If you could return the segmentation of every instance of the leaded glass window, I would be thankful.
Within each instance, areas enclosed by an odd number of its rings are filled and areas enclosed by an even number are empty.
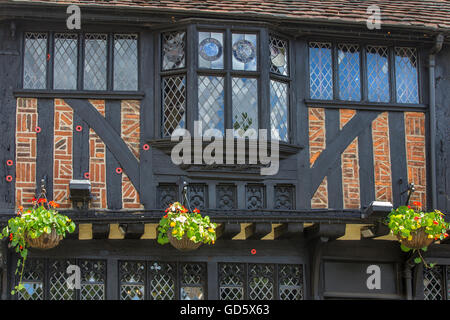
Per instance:
[[[163,122],[164,126],[163,131],[163,136],[170,136],[176,128],[185,128],[186,112],[186,78],[183,74],[179,76],[164,77],[162,81],[162,93],[163,115]]]
[[[199,40],[198,48],[199,68],[218,69],[224,69],[223,32],[198,32],[198,42]]]
[[[360,58],[359,45],[353,44],[338,44],[338,58],[339,80],[339,98],[342,100],[357,101],[361,101],[361,92],[360,69]]]
[[[274,266],[267,264],[249,264],[249,299],[254,300],[272,300],[274,296],[274,279],[273,281],[274,273]]]
[[[314,99],[332,100],[333,96],[333,79],[332,56],[332,50],[331,43],[309,42],[309,62],[310,84],[310,97]]]
[[[247,136],[251,138],[257,138],[258,122],[258,83],[257,79],[251,78],[232,77],[232,111],[234,135],[238,137],[242,137]]]
[[[26,262],[24,269],[23,275],[22,282],[24,289],[18,291],[17,296],[19,300],[44,300],[44,261],[40,259],[32,259],[28,258]],[[16,281],[16,286],[19,282],[19,278],[17,274]]]
[[[85,41],[84,74],[84,90],[107,90],[107,34],[85,34]]]
[[[245,271],[245,265],[243,264],[221,263],[223,264],[219,264],[219,300],[244,300]]]
[[[70,288],[67,284],[67,282],[69,275],[67,272],[67,268],[71,265],[75,265],[75,262],[72,260],[63,259],[65,260],[54,260],[50,261],[49,265],[50,269],[49,276],[49,298],[52,300],[73,300],[76,298],[75,295],[76,293],[74,289]]]
[[[47,56],[47,33],[33,33],[27,32],[25,35],[24,62],[23,87],[27,89],[46,89],[47,64],[46,62]]]
[[[146,272],[145,265],[145,261],[141,262],[137,261],[120,261],[119,264],[120,290],[120,300],[141,300],[145,299],[145,276]]]
[[[176,294],[177,276],[176,277],[177,270],[177,266],[175,263],[149,262],[149,266],[148,270],[150,287],[150,299],[155,300],[173,300],[176,298]]]
[[[162,34],[162,70],[167,70],[183,68],[185,67],[185,43],[186,31],[176,31],[174,32],[168,32]]]
[[[415,48],[403,47],[395,47],[395,71],[396,81],[397,99],[397,103],[418,103],[418,84],[417,61],[417,53]]]
[[[78,56],[78,35],[69,33],[55,33],[54,70],[54,84],[53,82],[54,89],[60,89],[73,90],[77,89]]]
[[[432,268],[424,268],[423,276],[424,294],[424,300],[445,300],[444,290],[445,286],[443,279],[444,279],[443,272],[446,266],[441,266],[437,265]]]
[[[81,281],[80,300],[105,300],[105,291],[106,269],[106,265],[105,261],[101,260],[84,260],[80,262],[81,276]]]
[[[281,300],[302,300],[304,291],[303,284],[303,270],[300,265],[279,265],[278,270],[279,292],[279,296]]]
[[[288,84],[280,81],[270,80],[270,100],[271,110],[270,114],[271,130],[271,138],[280,140],[284,141],[288,141]]]
[[[224,135],[225,124],[224,121],[225,117],[224,110],[225,106],[224,99],[224,77],[208,76],[198,76],[198,105],[199,119],[202,123],[203,133],[209,129],[217,129]]]
[[[257,38],[257,34],[232,33],[232,64],[233,70],[256,71],[257,69],[258,51]]]
[[[279,38],[274,36],[270,36],[270,42],[269,46],[270,50],[270,70],[271,72],[285,76],[288,76],[288,60],[289,52],[288,41]]]
[[[205,281],[206,279],[206,265],[203,263],[182,263],[180,271],[181,275],[180,276],[181,280],[180,287],[180,300],[205,300],[206,291],[205,293],[206,285]]]
[[[387,47],[379,46],[367,46],[366,51],[368,86],[368,97],[369,101],[374,102],[389,102],[390,98],[389,73],[389,61],[388,63],[389,56]]]
[[[114,90],[128,91],[137,90],[138,88],[138,36],[135,34],[114,34]]]

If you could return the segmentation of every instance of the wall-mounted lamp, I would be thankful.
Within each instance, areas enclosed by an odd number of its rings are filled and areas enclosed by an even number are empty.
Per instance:
[[[83,209],[87,209],[88,205],[92,198],[91,189],[91,184],[89,180],[71,180],[69,184],[70,194],[70,199],[72,202],[74,208]]]
[[[388,202],[374,201],[372,201],[366,209],[361,214],[361,218],[366,218],[370,216],[375,217],[383,218],[385,217],[392,211],[393,207],[392,203]]]

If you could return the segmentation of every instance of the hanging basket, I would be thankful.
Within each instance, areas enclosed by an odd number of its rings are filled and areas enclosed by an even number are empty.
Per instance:
[[[42,249],[44,250],[53,248],[57,246],[62,239],[62,236],[57,234],[55,229],[53,227],[50,234],[43,232],[40,237],[34,238],[29,237],[31,236],[26,235],[26,241],[30,247],[38,249]]]
[[[411,233],[412,239],[410,240],[403,238],[398,234],[396,235],[401,244],[409,248],[414,249],[419,249],[430,246],[434,240],[433,238],[428,238],[428,234],[425,232],[425,228],[420,228],[415,231]]]
[[[196,243],[191,240],[187,238],[186,234],[184,234],[181,240],[178,239],[173,236],[172,237],[171,229],[170,229],[167,234],[169,241],[170,242],[172,246],[181,251],[191,251],[196,249],[200,247],[202,243],[203,242],[200,242]]]

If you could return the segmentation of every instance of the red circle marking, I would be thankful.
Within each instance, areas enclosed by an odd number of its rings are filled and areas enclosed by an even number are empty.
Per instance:
[[[10,175],[8,175],[7,177],[6,175],[6,180],[7,182],[11,182],[13,179],[14,178]]]
[[[81,125],[77,125],[76,127],[76,131],[79,132],[83,131],[81,130],[83,129]]]
[[[6,163],[8,166],[12,166],[13,165],[13,161],[11,160],[7,160]]]
[[[41,128],[38,126],[36,126],[35,131],[35,132],[40,133],[41,132]]]
[[[147,144],[144,144],[143,147],[144,150],[149,150],[150,148],[151,147]]]
[[[85,172],[84,175],[85,179],[90,179],[90,173],[89,172]]]
[[[116,167],[116,172],[117,174],[121,174],[122,172],[122,168],[118,167],[117,169]]]
[[[251,254],[254,254],[252,255],[256,254],[256,250],[254,249],[252,249],[251,252]]]

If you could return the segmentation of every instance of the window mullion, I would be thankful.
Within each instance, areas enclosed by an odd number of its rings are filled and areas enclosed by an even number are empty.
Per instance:
[[[368,101],[368,81],[367,62],[367,58],[366,51],[367,53],[366,45],[362,44],[359,44],[360,50],[360,79],[361,97],[361,101]]]
[[[232,47],[231,30],[227,29],[224,36],[224,67],[226,71],[225,78],[224,88],[225,92],[224,103],[224,112],[225,116],[224,129],[232,129],[232,83],[230,70],[232,67]]]
[[[333,100],[340,100],[339,95],[339,76],[338,55],[338,51],[337,44],[336,42],[332,42],[332,60],[333,80]]]
[[[77,89],[79,90],[83,90],[84,88],[84,67],[85,47],[85,38],[83,33],[80,33],[78,37],[78,53],[77,80]]]
[[[107,91],[113,91],[113,76],[114,72],[113,71],[114,65],[113,61],[114,49],[114,38],[112,33],[108,33],[107,40]]]
[[[193,24],[187,27],[186,56],[187,71],[186,82],[186,129],[190,131],[192,136],[194,133],[194,121],[198,119],[198,111],[197,72],[196,46],[197,42],[197,37],[196,28]]]
[[[47,64],[47,89],[52,90],[53,88],[53,83],[54,63],[54,32],[50,32],[48,35]]]
[[[259,43],[260,50],[259,59],[260,70],[259,89],[258,87],[259,95],[259,109],[258,107],[259,128],[267,129],[268,131],[267,138],[270,139],[270,110],[270,71],[269,69],[270,65],[269,56],[270,58],[269,47],[269,37],[267,29],[261,29]]]

